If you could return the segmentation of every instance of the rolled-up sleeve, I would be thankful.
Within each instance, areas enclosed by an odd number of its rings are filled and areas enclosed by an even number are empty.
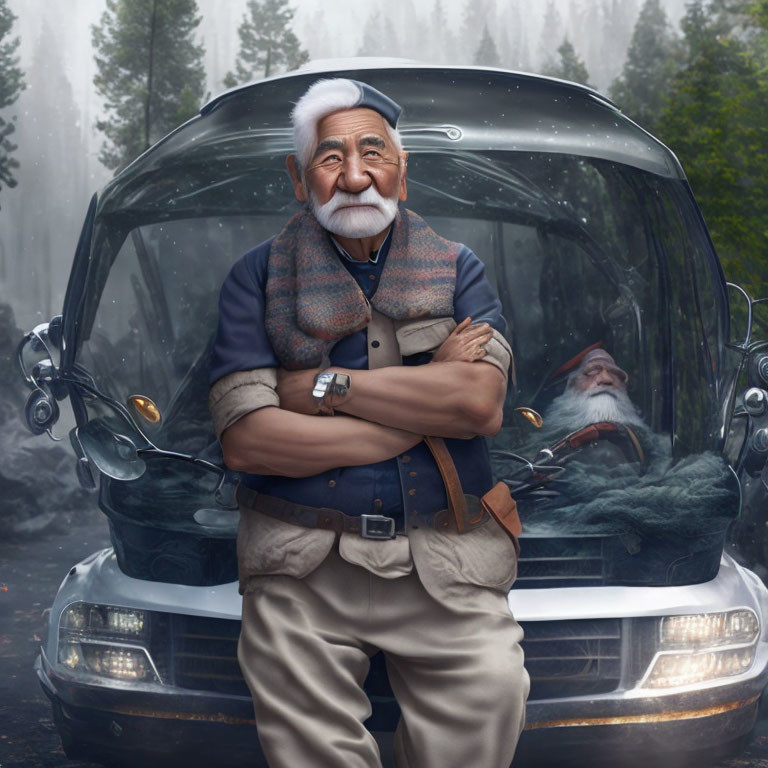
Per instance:
[[[237,371],[223,377],[214,383],[209,392],[209,406],[216,434],[219,439],[224,430],[240,418],[250,412],[266,406],[279,406],[279,397],[276,391],[276,368],[262,368],[248,371]]]
[[[465,245],[458,255],[457,266],[456,288],[454,298],[454,319],[457,324],[461,322],[467,317],[471,317],[473,324],[487,322],[493,330],[493,336],[486,346],[486,355],[481,360],[494,365],[506,375],[510,373],[514,382],[514,370],[511,347],[504,335],[506,330],[506,322],[502,314],[502,306],[486,276],[483,262]]]
[[[225,429],[248,412],[270,405],[280,405],[276,389],[276,370],[278,362],[266,333],[264,318],[264,288],[266,261],[271,241],[257,247],[234,264],[223,284],[220,292],[218,326],[214,341],[210,365],[210,378],[209,405],[216,433],[219,438]]]

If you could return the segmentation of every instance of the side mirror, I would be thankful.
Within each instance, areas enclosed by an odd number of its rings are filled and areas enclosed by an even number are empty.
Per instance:
[[[84,457],[103,474],[111,478],[124,481],[137,479],[144,474],[146,467],[145,461],[138,456],[139,447],[131,436],[114,432],[98,419],[92,419],[80,427],[74,429],[73,443],[78,443]],[[76,454],[80,452],[76,445]],[[92,475],[88,466],[88,472]],[[85,472],[85,468],[79,471]]]
[[[37,326],[25,335],[17,347],[17,359],[23,376],[30,386],[37,386],[35,366],[44,365],[47,371],[57,373],[60,360],[60,348],[62,341],[61,331],[62,327],[61,316],[56,316],[48,323],[44,323]]]
[[[50,392],[42,388],[37,388],[28,396],[24,411],[26,423],[31,432],[36,435],[48,432],[52,436],[51,429],[58,420],[60,413],[57,402]]]
[[[17,360],[22,374],[28,386],[33,389],[28,398],[24,410],[26,423],[31,432],[36,435],[46,433],[54,440],[60,440],[53,435],[52,429],[58,420],[60,413],[57,401],[64,398],[67,393],[66,387],[61,380],[58,367],[62,340],[62,316],[56,316],[48,323],[41,324],[25,335],[17,347]]]
[[[743,406],[748,418],[748,425],[738,467],[739,473],[745,472],[752,477],[764,474],[768,459],[768,392],[760,387],[751,387],[743,394]]]

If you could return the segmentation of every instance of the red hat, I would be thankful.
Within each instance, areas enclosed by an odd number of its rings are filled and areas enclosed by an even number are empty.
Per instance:
[[[553,378],[557,378],[563,375],[570,373],[580,367],[586,355],[590,352],[597,349],[604,349],[604,341],[598,341],[584,349],[565,363],[553,374]]]

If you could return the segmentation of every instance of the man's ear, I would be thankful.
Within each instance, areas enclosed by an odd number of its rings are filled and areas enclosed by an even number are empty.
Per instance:
[[[299,202],[306,203],[308,199],[307,189],[301,175],[296,155],[291,154],[286,157],[286,166],[293,184],[295,196]]]
[[[407,172],[407,164],[408,154],[404,151],[401,156],[402,169],[399,188],[399,194],[398,198],[400,202],[405,202],[407,198],[407,184],[406,180]]]

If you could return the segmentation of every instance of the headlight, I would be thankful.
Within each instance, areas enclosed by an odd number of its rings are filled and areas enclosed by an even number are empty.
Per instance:
[[[146,649],[95,643],[66,641],[59,644],[59,664],[72,671],[124,680],[157,682],[157,678],[153,669]]]
[[[741,674],[749,669],[754,661],[760,628],[759,621],[755,613],[747,608],[727,612],[666,617],[661,620],[659,630],[659,649],[639,687],[659,689],[686,686]]]
[[[749,668],[754,660],[755,650],[754,647],[724,651],[684,654],[670,654],[658,656],[643,684],[646,688],[669,688],[683,686],[741,674]]]
[[[60,628],[82,633],[86,635],[98,634],[121,635],[132,637],[138,637],[144,635],[145,625],[145,612],[112,606],[105,606],[79,602],[70,605],[62,612],[60,624]]]
[[[98,605],[80,602],[68,606],[61,614],[58,637],[58,665],[71,673],[79,673],[128,681],[160,682],[160,678],[148,650],[145,646],[148,634],[147,617],[143,611],[112,606]]]
[[[759,623],[754,611],[743,609],[730,612],[666,617],[662,619],[660,631],[661,637],[661,647],[686,649],[729,645],[750,645],[756,640],[759,632]]]

